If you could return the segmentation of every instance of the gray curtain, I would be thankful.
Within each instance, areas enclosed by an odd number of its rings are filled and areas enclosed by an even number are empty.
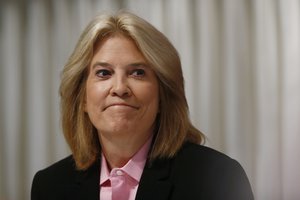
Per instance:
[[[208,137],[207,145],[225,153],[240,162],[248,174],[257,200],[292,200],[300,198],[300,144],[300,44],[300,0],[151,0],[79,0],[75,1],[67,0],[0,1],[0,113],[0,199],[7,200],[29,199],[32,178],[35,172],[70,154],[61,132],[60,125],[58,88],[60,81],[60,73],[81,32],[95,14],[105,11],[116,11],[123,8],[130,10],[151,22],[171,40],[180,53],[184,72],[186,92],[190,108],[190,115],[194,124]]]

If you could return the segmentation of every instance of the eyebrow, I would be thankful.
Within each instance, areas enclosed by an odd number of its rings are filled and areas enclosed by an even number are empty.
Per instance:
[[[92,69],[93,69],[98,66],[107,67],[112,67],[114,66],[109,63],[105,62],[97,62],[92,65]],[[142,67],[140,66],[148,67],[148,64],[144,62],[135,62],[133,63],[128,64],[125,66],[132,67]]]
[[[97,66],[108,67],[112,67],[112,65],[106,62],[97,62],[92,65],[92,69],[96,68]]]

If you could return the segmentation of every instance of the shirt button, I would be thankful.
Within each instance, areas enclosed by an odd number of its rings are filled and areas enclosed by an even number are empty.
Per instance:
[[[117,170],[116,173],[119,177],[120,176],[124,174],[123,173],[121,170]]]

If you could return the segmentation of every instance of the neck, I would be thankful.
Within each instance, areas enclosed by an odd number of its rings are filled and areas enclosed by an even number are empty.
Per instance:
[[[104,155],[106,159],[108,165],[110,169],[116,168],[120,168],[124,166],[139,150],[147,141],[151,134],[146,135],[145,137],[141,137],[137,138],[131,137],[121,138],[119,135],[115,137],[105,137],[106,134],[99,134],[100,144],[101,144],[102,152]]]

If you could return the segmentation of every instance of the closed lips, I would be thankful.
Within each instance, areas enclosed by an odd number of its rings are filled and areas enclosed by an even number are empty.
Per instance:
[[[112,104],[111,104],[106,107],[105,108],[104,110],[110,107],[118,106],[122,107],[120,106],[130,107],[135,109],[139,109],[137,108],[139,107],[128,104],[124,103],[114,103]]]

